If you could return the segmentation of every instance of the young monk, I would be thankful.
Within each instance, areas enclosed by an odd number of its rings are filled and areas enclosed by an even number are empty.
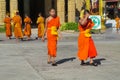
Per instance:
[[[17,41],[19,39],[23,40],[22,25],[22,20],[20,16],[18,11],[14,13],[16,14],[15,15],[12,20],[13,20],[14,26],[14,35]]]
[[[118,14],[115,19],[116,23],[116,27],[117,33],[119,32],[120,24],[120,17],[119,19]]]
[[[9,14],[7,12],[5,19],[4,20],[6,32],[6,36],[9,40],[10,38],[11,40],[12,32],[11,19]]]
[[[88,64],[95,66],[97,66],[97,63],[94,62],[93,59],[94,58],[97,56],[97,52],[93,41],[91,37],[90,31],[94,25],[94,24],[91,19],[89,19],[90,12],[87,10],[85,10],[84,13],[84,17],[79,20],[79,26],[80,34],[78,38],[78,57],[81,61],[81,65],[87,65],[85,64],[87,63],[83,62],[89,58],[90,58],[90,63]]]
[[[48,45],[47,43],[48,47],[48,63],[49,65],[52,61],[52,66],[57,66],[56,62],[55,61],[56,54],[57,50],[57,43],[58,37],[58,33],[60,33],[59,26],[60,28],[60,20],[58,16],[56,16],[56,12],[55,9],[51,8],[53,9],[50,9],[49,13],[50,15],[46,20],[45,27],[45,31],[43,37],[42,38],[43,42],[45,38],[44,37],[46,34],[47,32]]]
[[[24,34],[26,37],[27,35],[27,40],[29,40],[31,36],[31,24],[32,22],[30,18],[28,17],[30,16],[25,15],[24,24],[25,22]]]
[[[42,37],[44,33],[44,18],[43,18],[41,13],[39,13],[38,16],[39,16],[36,23],[37,23],[38,27],[38,37],[36,39],[42,38]]]

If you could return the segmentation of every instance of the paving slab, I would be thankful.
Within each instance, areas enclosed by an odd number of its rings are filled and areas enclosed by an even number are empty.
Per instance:
[[[77,58],[77,41],[79,33],[70,33],[62,32],[63,34],[63,39],[58,41],[58,49],[56,61],[57,61],[58,65],[57,67],[51,67],[53,66],[47,64],[47,45],[46,43],[47,41],[43,43],[41,40],[35,40],[36,33],[35,32],[32,36],[32,40],[30,41],[18,41],[18,43],[15,39],[9,40],[8,41],[5,37],[5,34],[0,34],[0,80],[120,80],[120,34],[111,33],[109,29],[106,33],[102,34],[93,34],[93,38],[95,42],[96,47],[98,52],[98,56],[95,60],[100,64],[102,64],[97,67],[89,66],[80,66],[80,62]]]

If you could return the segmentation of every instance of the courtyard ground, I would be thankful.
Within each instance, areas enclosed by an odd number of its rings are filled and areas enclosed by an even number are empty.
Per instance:
[[[112,31],[113,30],[109,29],[103,34],[93,34],[93,38],[95,42],[98,53],[98,57],[95,59],[98,63],[102,64],[97,67],[89,66],[80,66],[80,62],[77,58],[76,56],[77,54],[77,41],[78,33],[69,33],[63,32],[63,39],[61,40],[59,40],[58,45],[57,61],[58,65],[57,67],[51,67],[53,66],[47,64],[47,53],[46,42],[43,43],[41,40],[36,40],[34,39],[36,35],[36,30],[33,30],[32,40],[30,41],[23,41],[16,42],[15,39],[9,40],[8,41],[5,37],[5,34],[1,33],[0,36],[0,80],[120,80],[120,34],[112,33]]]

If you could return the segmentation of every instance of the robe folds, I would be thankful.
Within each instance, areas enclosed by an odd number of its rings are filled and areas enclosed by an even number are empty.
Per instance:
[[[25,26],[24,31],[24,35],[30,37],[31,35],[31,19],[28,17],[27,16],[24,20]]]
[[[11,18],[9,17],[5,17],[4,21],[5,25],[6,33],[6,37],[11,37],[12,35],[12,29],[11,22]]]
[[[58,35],[52,35],[51,33],[51,29],[53,26],[57,28],[58,30],[60,25],[60,21],[59,17],[56,17],[52,19],[47,23],[47,33],[48,45],[47,43],[48,49],[48,55],[50,55],[52,57],[56,57],[57,47],[57,41]]]
[[[120,28],[120,18],[115,18],[116,23],[116,27],[117,29]]]
[[[88,20],[87,24],[86,22],[85,29],[84,27],[80,25],[79,27],[80,33],[78,39],[78,54],[77,54],[79,59],[82,60],[87,60],[89,58],[95,58],[97,56],[97,52],[93,41],[91,35],[90,37],[86,37],[85,33],[86,35],[86,31],[90,30],[88,31],[90,31],[94,25],[95,24],[91,21],[93,20]]]
[[[36,22],[38,25],[38,38],[41,38],[43,36],[44,32],[44,26],[45,28],[44,23],[44,18],[42,17],[38,17],[37,22]]]
[[[20,16],[18,15],[17,15],[13,17],[14,29],[14,36],[17,38],[23,38],[22,27],[22,20]]]

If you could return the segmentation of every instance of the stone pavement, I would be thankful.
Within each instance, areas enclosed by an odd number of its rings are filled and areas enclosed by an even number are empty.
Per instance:
[[[56,67],[51,67],[53,66],[47,64],[47,53],[46,42],[44,43],[40,40],[36,40],[26,41],[20,42],[22,41],[16,42],[14,39],[10,40],[6,40],[5,38],[5,34],[0,34],[0,80],[120,80],[120,34],[112,33],[108,30],[106,33],[102,34],[93,34],[93,38],[95,41],[98,52],[98,56],[96,59],[97,63],[98,62],[102,64],[97,67],[89,66],[80,66],[80,61],[76,58],[77,48],[77,39],[78,33],[63,33],[63,39],[59,41],[58,46],[57,60],[58,66]],[[33,39],[35,36],[35,34],[33,34],[32,37]]]

